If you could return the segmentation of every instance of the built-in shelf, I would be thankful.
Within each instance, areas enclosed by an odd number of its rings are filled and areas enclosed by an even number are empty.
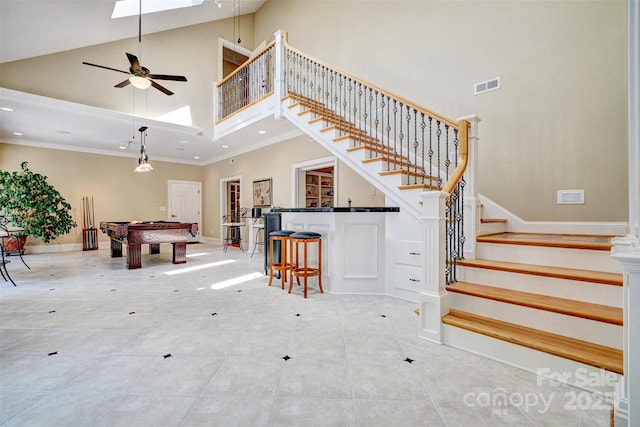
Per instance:
[[[305,195],[306,201],[305,206],[309,208],[324,207],[334,207],[334,183],[332,174],[313,171],[307,171],[305,177]]]

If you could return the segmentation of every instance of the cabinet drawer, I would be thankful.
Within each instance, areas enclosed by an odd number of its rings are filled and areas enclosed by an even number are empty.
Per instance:
[[[396,241],[396,246],[395,261],[396,263],[412,265],[418,266],[422,266],[424,258],[422,242],[418,241]]]
[[[403,265],[395,265],[394,272],[395,282],[396,288],[397,288],[409,291],[419,292],[421,290],[423,279],[422,280],[423,268],[419,267]]]

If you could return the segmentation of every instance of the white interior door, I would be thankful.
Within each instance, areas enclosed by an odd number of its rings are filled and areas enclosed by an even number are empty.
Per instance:
[[[169,180],[168,185],[169,213],[168,211],[169,221],[175,221],[185,223],[198,223],[198,234],[194,237],[190,236],[188,241],[200,241],[202,234],[201,207],[202,203],[201,192],[201,182],[179,181]]]

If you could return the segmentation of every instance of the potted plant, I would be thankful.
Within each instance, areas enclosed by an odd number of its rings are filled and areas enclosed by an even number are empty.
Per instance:
[[[0,213],[6,217],[12,225],[22,228],[21,236],[30,236],[41,239],[44,243],[48,243],[57,237],[70,232],[71,228],[77,226],[70,213],[72,207],[53,186],[47,182],[47,177],[31,171],[28,167],[28,162],[21,162],[21,170],[12,172],[0,170]],[[18,247],[24,248],[24,244]]]

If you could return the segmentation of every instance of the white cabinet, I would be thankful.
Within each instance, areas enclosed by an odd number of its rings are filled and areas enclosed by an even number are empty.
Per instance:
[[[422,288],[424,277],[424,254],[422,241],[412,241],[400,240],[395,242],[394,277],[394,281],[397,293],[411,292],[411,299],[417,299],[418,294]]]

